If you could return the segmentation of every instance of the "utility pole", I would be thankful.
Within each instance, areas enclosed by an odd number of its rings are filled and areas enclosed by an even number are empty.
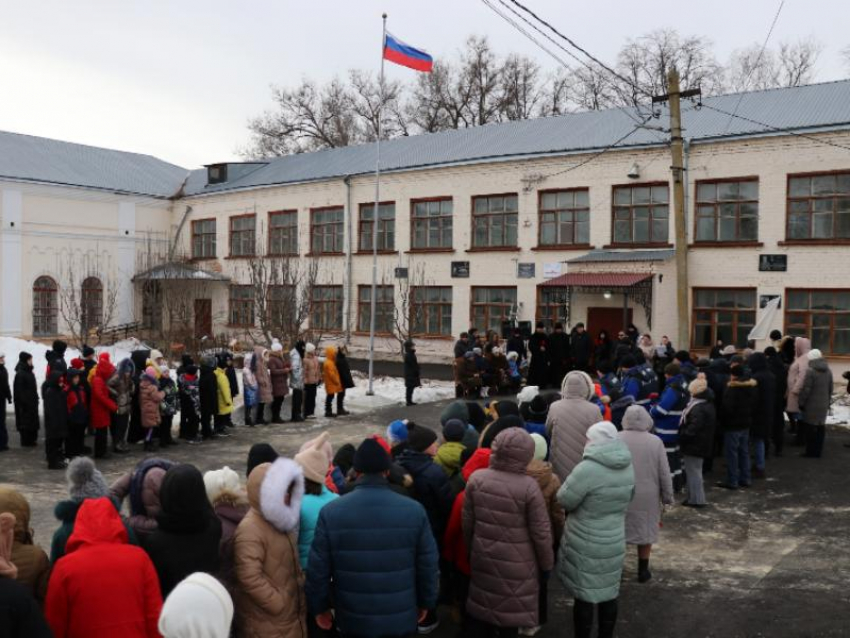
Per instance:
[[[677,281],[677,317],[678,323],[677,348],[689,350],[690,340],[689,287],[687,255],[688,257],[686,212],[684,202],[684,169],[683,142],[681,120],[681,98],[702,95],[699,88],[680,92],[678,71],[674,68],[667,73],[668,94],[651,98],[653,103],[669,102],[671,139],[674,220],[675,238],[675,257]]]

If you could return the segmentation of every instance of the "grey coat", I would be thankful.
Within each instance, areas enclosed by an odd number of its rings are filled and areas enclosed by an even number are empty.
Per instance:
[[[833,385],[833,377],[826,360],[821,358],[809,361],[799,395],[799,402],[803,423],[816,426],[825,425],[832,397]]]
[[[563,398],[550,406],[546,422],[546,430],[550,438],[550,461],[557,476],[563,482],[582,459],[587,441],[586,432],[593,425],[603,420],[599,408],[590,401],[594,391],[593,382],[585,372],[571,371],[564,379],[561,393]]]
[[[635,495],[629,506],[626,516],[626,543],[638,545],[653,544],[657,542],[663,504],[673,504],[673,490],[670,472],[664,445],[659,437],[651,433],[653,420],[642,406],[633,405],[626,410],[622,423],[624,428],[620,438],[627,446],[631,454],[635,478]]]

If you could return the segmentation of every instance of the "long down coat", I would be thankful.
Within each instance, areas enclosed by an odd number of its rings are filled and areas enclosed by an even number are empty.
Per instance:
[[[582,459],[586,442],[586,433],[589,428],[603,419],[599,408],[590,400],[595,395],[593,382],[586,373],[579,371],[571,371],[564,379],[561,393],[563,398],[550,406],[546,422],[546,428],[550,438],[550,461],[556,474],[562,482],[567,478],[572,470]]]
[[[493,444],[490,467],[473,473],[466,488],[463,515],[463,534],[470,551],[472,572],[467,608],[470,615],[489,624],[510,628],[535,626],[539,624],[538,604],[540,573],[552,570],[554,559],[551,525],[542,493],[536,480],[526,474],[526,469],[533,457],[534,442],[528,433],[518,428],[510,428],[497,436]]]
[[[26,353],[22,352],[19,357],[19,362],[16,367],[13,385],[14,404],[16,423],[16,429],[20,432],[37,432],[40,425],[38,410],[39,399],[36,379],[32,368],[27,361],[32,357]]]

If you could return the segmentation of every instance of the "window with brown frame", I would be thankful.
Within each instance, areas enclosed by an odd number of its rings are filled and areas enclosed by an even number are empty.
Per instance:
[[[285,327],[290,325],[295,319],[298,304],[297,291],[297,286],[290,284],[277,284],[275,285],[269,285],[267,289],[267,311],[272,326],[279,327]]]
[[[242,215],[229,218],[229,227],[230,235],[229,240],[231,257],[242,257],[255,255],[256,251],[256,215]]]
[[[269,255],[298,255],[298,215],[296,210],[288,210],[286,211],[275,211],[269,213],[269,242],[268,251]]]
[[[378,252],[395,251],[395,202],[387,202],[379,204],[378,209],[377,248]],[[371,252],[373,248],[373,235],[374,203],[360,205],[359,230],[359,239],[358,250],[364,252]]]
[[[254,309],[255,307],[253,295],[254,291],[253,287],[249,285],[231,285],[229,291],[229,323],[231,326],[250,327],[254,325],[255,321]]]
[[[589,189],[583,188],[556,191],[542,192],[539,197],[539,245],[549,247],[558,246],[585,245],[589,243]]]
[[[553,287],[538,287],[537,302],[536,320],[544,322],[549,330],[553,329],[554,325],[559,322],[566,325],[566,304],[567,300],[566,295],[566,289]]]
[[[162,329],[163,306],[163,295],[161,283],[155,280],[151,281],[144,281],[142,288],[142,328],[146,330],[158,331]]]
[[[394,330],[394,287],[390,285],[378,285],[376,289],[376,299],[375,332],[382,334],[392,334]],[[359,285],[358,290],[358,332],[370,332],[371,310],[371,285]]]
[[[512,247],[517,246],[518,216],[518,198],[516,194],[477,196],[473,198],[472,209],[473,248]]]
[[[698,181],[696,187],[696,219],[695,242],[745,242],[758,240],[758,179]]]
[[[452,286],[418,286],[411,289],[410,325],[413,334],[426,337],[431,336],[452,336]]]
[[[58,330],[58,286],[54,279],[48,276],[43,276],[36,279],[33,285],[33,307],[32,311],[33,331],[33,336],[51,336],[57,334]]]
[[[313,286],[311,293],[311,330],[336,331],[342,330],[343,310],[343,287],[338,285]]]
[[[192,221],[192,259],[207,259],[216,257],[216,219],[206,219]]]
[[[517,308],[517,287],[472,287],[471,320],[471,325],[479,329],[483,333],[489,330],[494,330],[501,334],[502,322],[515,319]]]
[[[788,179],[787,216],[787,240],[843,240],[850,239],[850,171],[808,175],[790,175]]]
[[[101,280],[96,277],[88,277],[82,281],[81,287],[80,310],[80,324],[81,330],[84,335],[93,329],[99,327],[102,321],[103,313],[103,286]]]
[[[442,249],[450,249],[453,245],[453,198],[435,198],[437,199],[417,200],[411,202],[412,211],[411,230],[411,247],[415,250]]]
[[[824,354],[836,356],[850,355],[850,289],[787,289],[785,297],[785,319],[784,324],[786,333],[809,338],[813,347],[821,350]]]
[[[613,188],[613,244],[664,244],[668,242],[669,223],[668,184],[649,184],[651,185],[618,186]]]
[[[344,209],[340,207],[311,209],[311,253],[316,255],[325,254],[342,254],[344,246]]]
[[[739,289],[702,289],[693,290],[693,348],[712,348],[719,339],[726,345],[734,345],[740,348],[746,347],[748,335],[755,325],[756,319],[757,296],[755,288]]]

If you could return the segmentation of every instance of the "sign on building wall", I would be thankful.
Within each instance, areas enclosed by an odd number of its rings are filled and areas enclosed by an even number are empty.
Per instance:
[[[562,264],[559,262],[552,263],[544,263],[543,270],[543,275],[544,279],[549,279],[560,276],[562,273]]]
[[[524,279],[531,279],[535,277],[536,269],[536,263],[517,263],[517,278]]]
[[[408,279],[408,267],[395,267],[395,278],[400,279]]]
[[[759,271],[766,272],[787,272],[787,255],[769,254],[759,255]]]
[[[451,264],[451,278],[470,278],[470,261],[452,261]]]

